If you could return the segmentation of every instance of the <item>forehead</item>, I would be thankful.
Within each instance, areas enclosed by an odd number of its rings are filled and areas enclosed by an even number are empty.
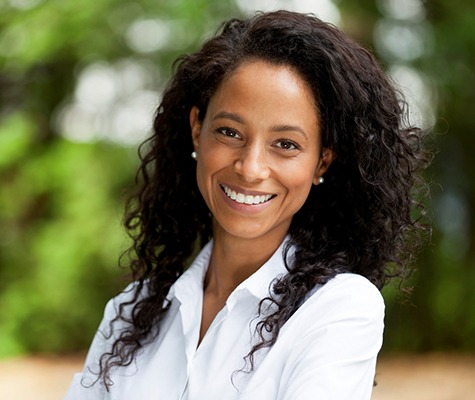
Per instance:
[[[259,80],[260,74],[269,74],[273,75],[276,82],[280,81],[283,79],[294,82],[293,84],[306,91],[310,99],[315,100],[311,87],[297,69],[291,65],[274,63],[269,61],[256,58],[256,59],[251,58],[243,61],[231,71],[225,75],[223,80],[220,84],[217,89],[221,87],[230,80],[245,76],[252,80],[252,79]]]
[[[281,110],[287,108],[294,111],[299,107],[303,108],[300,112],[305,112],[319,119],[318,107],[310,85],[305,81],[295,68],[287,65],[280,65],[261,60],[249,60],[242,63],[227,76],[223,80],[211,98],[209,106],[217,107],[224,102],[238,105],[239,101],[245,101],[246,105],[253,104],[260,107],[276,107]]]

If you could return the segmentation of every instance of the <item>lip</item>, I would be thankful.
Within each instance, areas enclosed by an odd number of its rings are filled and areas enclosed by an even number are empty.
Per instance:
[[[238,211],[249,213],[259,212],[268,207],[276,196],[274,193],[245,189],[237,186],[220,183],[222,184],[219,184],[224,201],[232,208]],[[242,202],[238,202],[230,198],[225,192],[226,188],[239,194],[246,196],[270,196],[270,198],[263,202],[250,204]]]
[[[269,195],[274,196],[276,195],[273,193],[250,190],[240,187],[228,184],[222,183],[219,184],[219,185],[223,191],[225,186],[226,187],[237,193],[241,193],[245,195],[258,196],[265,196]]]

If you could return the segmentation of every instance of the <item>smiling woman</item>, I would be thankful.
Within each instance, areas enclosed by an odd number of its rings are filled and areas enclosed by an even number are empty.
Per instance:
[[[269,248],[268,258],[280,244],[288,232],[293,215],[301,208],[307,198],[311,188],[325,172],[332,160],[332,150],[321,148],[320,124],[315,101],[310,88],[297,72],[286,66],[279,66],[261,61],[245,62],[222,84],[211,98],[204,119],[200,121],[198,108],[193,106],[190,116],[194,149],[199,156],[197,166],[197,181],[199,189],[216,222],[213,231],[214,242],[254,239],[247,247],[254,246],[258,249]]]
[[[336,28],[312,16],[282,11],[258,14],[247,20],[232,19],[196,53],[181,58],[156,114],[153,137],[144,145],[138,191],[131,199],[125,222],[134,240],[131,266],[135,279],[125,291],[107,304],[104,318],[91,346],[83,373],[75,375],[66,399],[309,399],[370,399],[377,355],[382,343],[384,305],[379,291],[390,276],[401,275],[413,257],[419,222],[413,219],[415,189],[419,186],[418,172],[425,162],[421,130],[404,126],[403,108],[397,94],[373,57]],[[202,249],[190,266],[190,259],[198,246]]]

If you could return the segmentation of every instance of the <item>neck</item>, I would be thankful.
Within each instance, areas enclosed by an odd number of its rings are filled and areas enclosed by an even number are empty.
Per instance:
[[[206,275],[204,288],[206,292],[210,292],[219,297],[227,298],[232,291],[242,282],[259,269],[272,255],[280,245],[285,238],[285,234],[271,234],[259,239],[248,239],[238,238],[221,231],[216,230],[213,239],[213,249],[208,270]]]

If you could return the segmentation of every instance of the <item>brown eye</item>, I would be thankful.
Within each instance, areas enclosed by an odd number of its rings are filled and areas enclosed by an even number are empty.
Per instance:
[[[288,140],[281,140],[276,143],[276,147],[280,148],[284,150],[297,150],[300,148],[297,144],[292,141]]]
[[[241,137],[239,133],[235,130],[227,127],[224,127],[216,129],[216,132],[226,137],[233,138],[239,138]]]

